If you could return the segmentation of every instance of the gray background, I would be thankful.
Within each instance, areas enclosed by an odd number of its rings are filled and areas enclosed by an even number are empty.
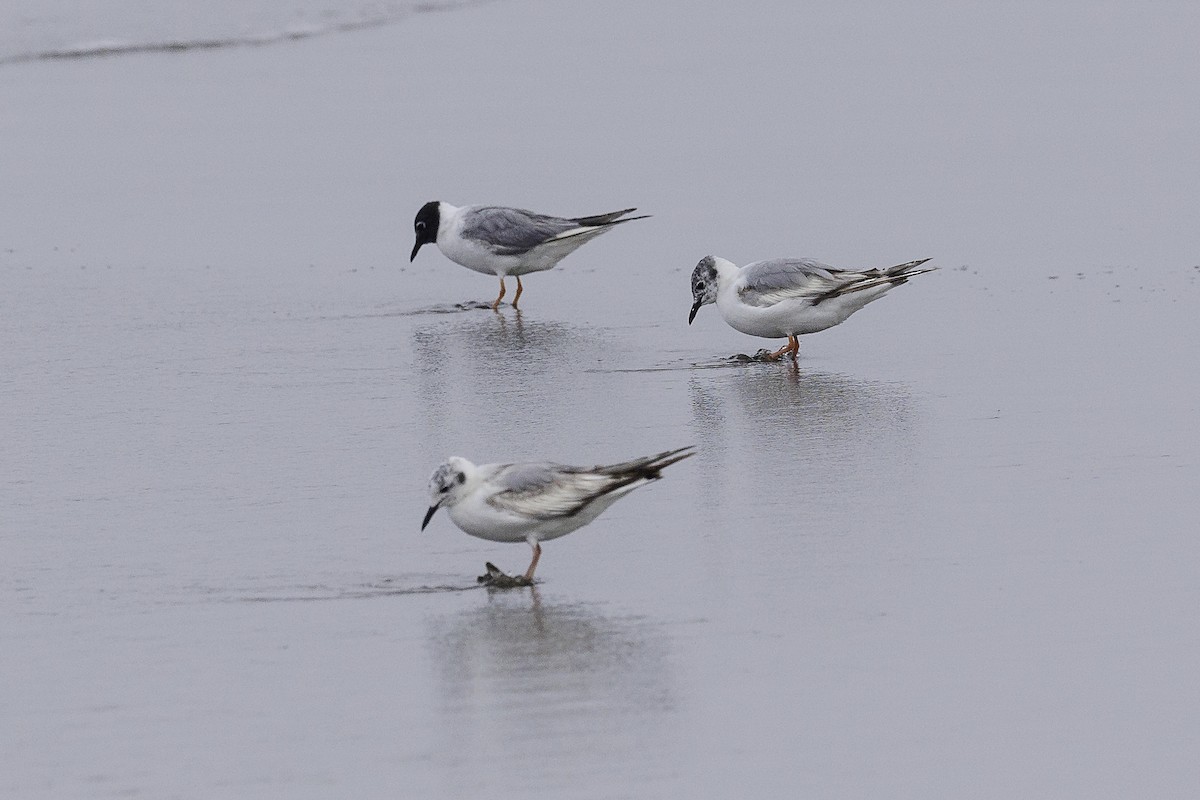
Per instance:
[[[557,3],[516,0],[406,18],[391,26],[271,46],[0,66],[0,593],[0,793],[14,797],[724,797],[1195,797],[1200,787],[1197,375],[1200,9],[1193,3],[811,4]],[[692,443],[700,453],[545,550],[537,590],[491,594],[472,585],[485,559],[520,570],[529,550],[467,538],[441,516],[421,535],[428,473],[446,456],[599,463]],[[706,307],[688,328],[690,268],[708,252],[738,261],[806,255],[844,266],[884,266],[929,256],[939,265],[829,332],[803,338],[800,364],[724,365],[726,355],[781,344],[738,335]],[[453,311],[453,303],[493,298],[495,284],[426,248],[410,266],[411,215],[427,200],[503,203],[574,216],[636,205],[654,218],[625,225],[525,283],[524,312]]]

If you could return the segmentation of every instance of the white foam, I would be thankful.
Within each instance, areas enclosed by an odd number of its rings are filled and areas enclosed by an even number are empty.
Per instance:
[[[391,24],[415,14],[449,10],[486,2],[482,0],[407,0],[400,2],[364,2],[360,0],[227,0],[198,4],[182,0],[118,0],[81,7],[69,0],[15,0],[0,5],[0,65],[43,60],[73,59],[143,53],[166,53],[248,46],[262,46]]]

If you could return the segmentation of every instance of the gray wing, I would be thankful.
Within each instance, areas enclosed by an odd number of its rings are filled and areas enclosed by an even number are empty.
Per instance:
[[[739,277],[738,293],[744,303],[756,306],[769,306],[789,298],[805,298],[818,299],[840,284],[845,272],[811,259],[795,259],[781,258],[755,262],[744,267]]]
[[[775,259],[747,264],[739,278],[738,294],[747,305],[770,306],[788,299],[807,299],[814,305],[840,296],[885,286],[896,286],[904,283],[911,277],[933,271],[935,267],[921,267],[928,259],[923,259],[883,269],[849,270],[837,269],[810,259]]]
[[[570,466],[546,462],[505,465],[488,480],[498,491],[486,501],[495,507],[538,519],[573,516],[600,497],[623,489],[628,492],[638,485],[661,477],[661,470],[695,454],[690,446],[616,464],[600,465],[591,468]]]
[[[508,464],[489,480],[499,490],[486,501],[494,507],[537,519],[549,519],[576,514],[598,497],[623,484],[613,476],[592,472],[582,468],[550,463]]]
[[[566,232],[581,227],[576,221],[536,213],[521,209],[492,206],[482,206],[471,209],[464,217],[462,233],[464,237],[479,241],[499,255],[520,255]]]

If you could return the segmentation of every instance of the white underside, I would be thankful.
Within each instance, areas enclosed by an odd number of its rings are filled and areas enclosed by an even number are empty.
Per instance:
[[[444,232],[439,232],[437,243],[439,248],[447,258],[474,271],[500,276],[514,276],[552,269],[563,258],[588,241],[609,229],[605,227],[590,229],[576,235],[550,241],[520,255],[498,255],[480,242],[462,238],[459,234],[460,226],[455,225]]]
[[[839,324],[868,303],[884,295],[892,286],[886,285],[825,300],[815,305],[808,298],[790,298],[768,306],[755,306],[744,304],[734,286],[728,286],[718,294],[716,305],[723,319],[734,329],[746,334],[766,338],[777,338],[818,332]]]
[[[644,483],[640,481],[618,491],[598,498],[577,514],[544,520],[533,518],[495,507],[487,502],[483,493],[476,493],[467,497],[449,509],[449,517],[461,530],[477,538],[498,542],[548,541],[566,535],[591,522],[619,498]]]

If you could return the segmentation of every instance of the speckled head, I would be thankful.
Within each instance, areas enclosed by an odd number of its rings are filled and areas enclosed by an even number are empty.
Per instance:
[[[415,244],[410,257],[410,262],[414,260],[421,247],[425,244],[436,242],[440,221],[440,201],[431,201],[422,206],[416,216],[414,222],[414,229],[416,236]]]
[[[473,468],[472,463],[460,457],[452,456],[435,470],[429,481],[430,506],[421,525],[421,530],[425,529],[435,512],[443,505],[452,505],[457,502],[460,490],[467,482],[468,474]]]
[[[701,306],[716,302],[718,287],[718,278],[715,259],[711,254],[701,259],[693,271],[691,278],[691,288],[694,302],[689,315],[689,325],[691,324]]]

